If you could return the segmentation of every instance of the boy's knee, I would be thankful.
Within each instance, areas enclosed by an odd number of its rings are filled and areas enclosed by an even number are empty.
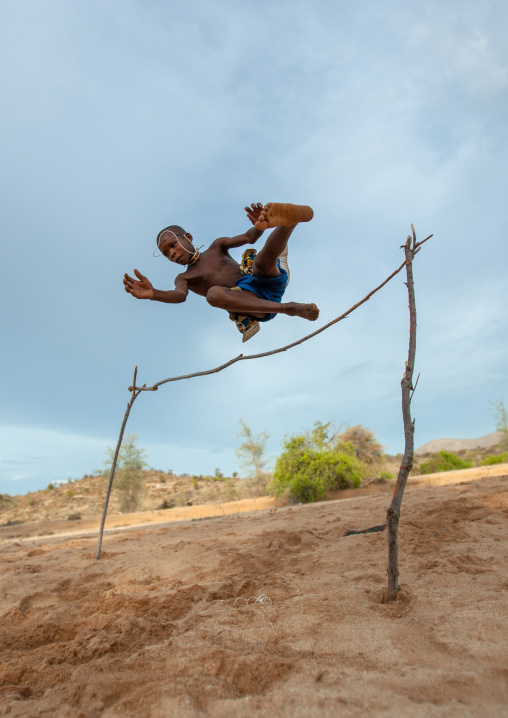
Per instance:
[[[214,286],[209,289],[206,295],[206,299],[208,303],[212,306],[216,307],[220,307],[222,303],[221,298],[223,301],[223,288],[218,286]]]

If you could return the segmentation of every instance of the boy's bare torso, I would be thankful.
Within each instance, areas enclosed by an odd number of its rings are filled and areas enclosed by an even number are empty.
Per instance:
[[[212,286],[233,287],[235,283],[242,275],[239,264],[232,258],[222,243],[222,237],[212,243],[208,249],[199,255],[198,261],[177,277],[176,284],[180,278],[186,281],[189,290],[204,297]]]

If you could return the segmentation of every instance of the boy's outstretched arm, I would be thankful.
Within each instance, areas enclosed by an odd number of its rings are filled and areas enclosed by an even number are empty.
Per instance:
[[[226,249],[238,247],[248,244],[253,244],[263,235],[263,230],[256,229],[255,227],[252,227],[244,233],[233,237],[224,237],[215,241]],[[260,214],[263,209],[263,205],[258,202],[244,208],[250,221],[254,225],[259,219]]]
[[[164,291],[155,289],[148,279],[135,268],[134,273],[138,280],[131,277],[126,273],[123,280],[125,291],[129,293],[136,298],[141,299],[147,299],[169,303],[180,303],[185,301],[187,297],[188,291],[187,281],[179,274],[175,280],[175,290]]]

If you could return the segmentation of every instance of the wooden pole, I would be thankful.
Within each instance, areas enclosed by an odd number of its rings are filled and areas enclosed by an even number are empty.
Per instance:
[[[405,364],[405,371],[401,382],[402,396],[402,408],[405,442],[405,449],[396,484],[391,504],[387,511],[388,539],[388,587],[387,598],[389,602],[396,601],[399,589],[398,550],[398,530],[402,499],[408,476],[413,466],[414,446],[414,422],[411,418],[410,406],[415,387],[412,382],[416,351],[416,309],[412,266],[413,260],[422,244],[430,239],[431,235],[421,242],[417,243],[413,225],[411,225],[412,236],[408,236],[406,243],[402,247],[405,252],[405,261],[407,280],[406,285],[408,290],[410,323],[408,358]]]
[[[132,406],[140,391],[135,389],[137,370],[137,366],[135,367],[131,397],[126,410],[121,427],[119,436],[112,463],[110,474],[103,510],[100,527],[96,552],[95,559],[99,559],[100,557],[104,527],[107,514],[108,506],[117,464],[118,457],[123,439],[125,429]]]

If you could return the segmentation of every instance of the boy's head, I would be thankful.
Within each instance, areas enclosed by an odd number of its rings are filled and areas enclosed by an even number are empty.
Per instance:
[[[157,236],[157,246],[160,252],[171,261],[183,265],[190,263],[196,254],[196,250],[192,243],[192,235],[184,230],[183,228],[177,225],[170,225],[159,232]]]

